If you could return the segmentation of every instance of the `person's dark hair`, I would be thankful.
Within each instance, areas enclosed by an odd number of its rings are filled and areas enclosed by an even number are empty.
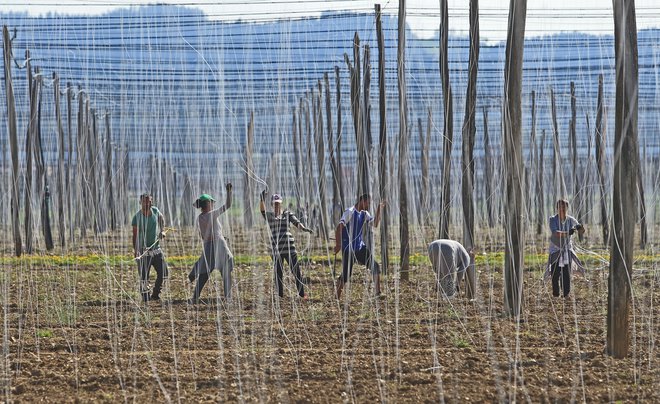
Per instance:
[[[153,199],[152,195],[148,193],[145,193],[140,195],[140,201],[145,200],[143,199],[149,198]]]
[[[567,209],[569,206],[569,202],[565,199],[558,199],[556,203],[556,208],[559,208],[560,204],[565,206]]]
[[[360,195],[358,199],[358,202],[363,202],[361,201],[369,200],[371,199],[371,195],[369,193],[365,193],[365,194]]]
[[[198,200],[195,200],[194,204],[193,204],[195,208],[206,208],[210,203],[211,202],[207,200],[205,201],[201,201],[200,199],[196,199]]]

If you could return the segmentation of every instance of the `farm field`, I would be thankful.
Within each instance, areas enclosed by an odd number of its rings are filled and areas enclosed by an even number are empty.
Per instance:
[[[607,295],[607,273],[593,268],[583,277],[576,277],[570,299],[552,298],[548,283],[543,283],[541,264],[529,264],[524,274],[524,322],[518,323],[502,315],[502,281],[501,256],[491,252],[478,256],[479,294],[472,303],[463,297],[447,299],[436,294],[428,261],[421,253],[413,255],[411,282],[398,282],[393,275],[384,276],[384,299],[373,299],[366,270],[356,264],[352,282],[340,301],[335,299],[330,266],[316,250],[304,268],[310,300],[303,301],[297,297],[290,272],[285,278],[286,296],[282,300],[272,297],[273,278],[266,254],[252,258],[237,255],[234,299],[225,303],[218,279],[204,289],[202,305],[186,304],[192,289],[186,278],[191,259],[171,241],[169,286],[160,302],[138,303],[135,267],[121,253],[120,247],[110,255],[74,254],[74,265],[61,257],[3,258],[2,277],[3,400],[15,402],[115,402],[119,401],[192,402],[242,401],[291,402],[391,401],[396,402],[484,402],[502,401],[557,402],[655,402],[660,401],[657,338],[660,333],[658,271],[636,270],[631,355],[623,360],[614,360],[604,354]],[[639,264],[654,268],[656,264],[646,256]]]

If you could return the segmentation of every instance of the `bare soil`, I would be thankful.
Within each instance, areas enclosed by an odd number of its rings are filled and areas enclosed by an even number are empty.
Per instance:
[[[470,302],[464,296],[448,299],[436,293],[432,273],[424,263],[413,267],[409,282],[399,282],[392,274],[383,277],[384,299],[374,299],[370,276],[357,264],[350,285],[340,301],[334,297],[332,262],[307,262],[304,267],[309,298],[306,302],[296,296],[291,273],[286,274],[287,293],[284,299],[274,298],[272,272],[268,263],[255,259],[253,264],[242,263],[236,267],[234,298],[225,303],[218,278],[211,281],[204,291],[205,304],[187,305],[191,291],[186,265],[170,264],[171,277],[162,301],[141,304],[136,293],[136,270],[128,257],[124,263],[103,265],[37,266],[29,264],[2,268],[0,282],[3,287],[2,312],[3,361],[0,365],[1,401],[14,402],[170,402],[342,402],[443,402],[572,402],[660,402],[660,354],[655,342],[660,335],[658,271],[641,271],[634,276],[635,305],[631,318],[631,349],[629,357],[619,361],[605,355],[607,298],[607,273],[592,268],[584,278],[574,277],[573,291],[568,299],[550,297],[550,285],[543,282],[540,265],[525,271],[524,318],[519,323],[502,314],[502,275],[500,266],[480,265],[478,298]],[[171,245],[172,257],[189,248]]]

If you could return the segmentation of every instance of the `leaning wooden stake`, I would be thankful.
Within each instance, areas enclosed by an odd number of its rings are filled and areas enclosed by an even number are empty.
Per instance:
[[[453,99],[449,74],[448,51],[448,0],[440,0],[440,54],[439,61],[443,95],[444,117],[443,142],[443,168],[442,172],[443,176],[440,209],[439,238],[444,239],[449,238],[450,201],[451,197],[451,157],[453,142]]]
[[[398,27],[397,70],[399,101],[399,157],[398,161],[399,173],[400,247],[400,258],[401,262],[400,269],[400,279],[403,281],[409,281],[409,267],[410,249],[409,245],[408,200],[407,184],[408,172],[408,131],[407,98],[405,61],[406,25],[406,0],[399,0]]]
[[[507,208],[505,212],[505,257],[504,280],[505,308],[507,314],[515,319],[519,320],[522,312],[523,300],[523,260],[524,242],[522,216],[524,211],[523,202],[523,188],[522,177],[523,173],[522,154],[522,110],[521,106],[522,90],[522,70],[526,13],[526,0],[510,0],[508,28],[504,77],[504,90],[505,98],[503,108],[503,156],[506,179],[506,194]]]
[[[376,3],[375,7],[378,48],[378,72],[379,94],[379,189],[379,193],[381,200],[386,200],[389,194],[388,160],[386,101],[385,50],[381,16],[381,5]],[[389,208],[386,203],[381,212],[381,229],[380,231],[382,270],[384,274],[388,274],[389,265],[388,242],[389,220],[388,214]]]
[[[476,122],[475,117],[477,92],[476,90],[479,52],[479,11],[478,0],[471,0],[469,12],[470,16],[470,45],[467,88],[464,121],[462,129],[462,158],[461,162],[462,174],[462,195],[463,219],[463,245],[471,252],[475,246],[474,191],[474,173],[475,169],[473,152],[476,134]],[[470,265],[467,271],[467,284],[466,295],[471,300],[475,295],[477,283],[474,257],[472,257]]]
[[[609,224],[607,215],[606,192],[605,167],[605,134],[603,122],[604,114],[603,85],[603,75],[599,74],[597,106],[597,111],[595,127],[595,154],[597,167],[597,171],[599,179],[600,201],[600,212],[603,242],[604,246],[608,244],[609,236]]]
[[[12,230],[14,245],[14,252],[16,256],[21,256],[22,252],[22,243],[19,219],[19,201],[20,197],[19,188],[19,155],[17,133],[17,124],[15,104],[11,72],[12,56],[11,40],[7,26],[3,26],[3,33],[4,77],[7,111],[7,126],[10,143],[10,151],[12,162],[12,180],[11,203]]]
[[[636,21],[634,0],[614,0],[615,59],[616,71],[616,96],[613,189],[613,217],[611,241],[607,322],[607,353],[616,358],[625,358],[628,354],[630,344],[629,321],[632,293],[632,278],[635,224],[637,219],[638,195],[635,181],[630,180],[637,177],[639,160],[638,141],[638,62]]]

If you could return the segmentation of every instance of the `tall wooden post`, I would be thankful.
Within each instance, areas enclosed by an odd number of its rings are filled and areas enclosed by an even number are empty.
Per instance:
[[[75,224],[74,216],[72,213],[73,202],[72,200],[75,188],[75,181],[72,180],[72,173],[74,161],[73,154],[74,148],[73,144],[72,113],[73,108],[72,105],[74,90],[70,82],[67,82],[67,87],[66,91],[67,99],[67,123],[68,135],[66,177],[67,211],[69,227],[69,242],[73,244]]]
[[[419,214],[420,225],[423,227],[428,219],[429,203],[429,159],[429,151],[431,127],[430,128],[431,109],[428,107],[428,114],[427,129],[425,133],[423,130],[422,119],[418,117],[418,129],[420,145],[420,156],[421,182]]]
[[[106,176],[105,185],[107,192],[106,202],[110,215],[110,229],[114,231],[117,229],[117,208],[115,200],[115,188],[113,164],[112,157],[113,157],[111,125],[111,115],[109,111],[105,115],[106,141],[105,158],[105,168]],[[168,210],[166,215],[171,215],[170,211]]]
[[[534,173],[535,177],[536,190],[535,195],[529,195],[530,207],[534,205],[538,206],[539,202],[538,188],[538,173],[539,167],[537,150],[536,129],[536,91],[531,91],[531,119],[530,142],[529,152],[530,156],[530,173]],[[536,233],[540,235],[542,227],[542,218],[537,215],[535,220],[536,224]]]
[[[54,248],[54,244],[52,234],[50,216],[50,191],[43,149],[43,145],[41,133],[42,101],[43,99],[41,91],[43,83],[39,68],[35,68],[36,74],[34,81],[34,86],[38,87],[37,92],[37,118],[33,141],[33,149],[36,169],[37,173],[36,190],[33,194],[36,200],[40,201],[40,223],[46,249],[50,251]]]
[[[302,186],[303,181],[302,179],[301,156],[301,144],[300,137],[301,127],[299,111],[294,107],[292,114],[293,121],[292,126],[294,162],[294,173],[295,177],[294,186],[296,198],[296,214],[300,215],[301,210]]]
[[[332,182],[332,200],[331,215],[329,221],[330,227],[339,222],[342,212],[342,207],[340,202],[339,177],[340,175],[335,156],[335,144],[332,123],[332,114],[329,76],[327,72],[324,75],[325,97],[326,122],[327,128],[328,147]]]
[[[64,196],[66,191],[64,183],[64,148],[64,131],[62,121],[60,103],[60,93],[59,78],[57,73],[53,72],[53,80],[54,98],[55,114],[58,137],[58,154],[57,177],[57,192],[58,200],[57,204],[58,218],[58,233],[60,246],[64,248],[66,244],[66,239],[65,235],[66,231],[65,222],[65,207]]]
[[[475,116],[477,89],[476,91],[479,51],[479,0],[470,0],[470,45],[467,88],[466,92],[465,115],[462,130],[462,186],[463,228],[463,243],[469,252],[473,250],[475,243],[474,239],[475,231],[474,206],[474,173],[475,169],[473,152],[476,134],[476,127]],[[466,296],[471,299],[475,296],[477,286],[475,262],[473,256],[467,272],[467,283]]]
[[[337,117],[337,140],[336,144],[337,162],[337,170],[340,175],[338,177],[338,184],[340,196],[340,200],[342,211],[346,206],[346,202],[344,194],[343,177],[344,179],[343,171],[341,147],[343,130],[342,121],[341,91],[340,72],[339,66],[335,66],[336,101]]]
[[[493,171],[493,166],[488,128],[488,109],[484,105],[483,110],[484,145],[484,179],[485,195],[487,219],[489,228],[493,228],[495,225],[495,218],[492,183]]]
[[[510,0],[504,79],[504,90],[505,98],[503,108],[503,153],[506,178],[506,198],[508,207],[505,211],[505,238],[506,242],[505,251],[504,283],[505,287],[505,309],[508,315],[519,321],[522,312],[523,298],[523,262],[524,240],[522,219],[524,210],[523,203],[523,186],[522,177],[523,173],[522,154],[522,70],[526,16],[526,0]]]
[[[33,81],[30,60],[30,54],[27,50],[25,54],[27,60],[26,65],[27,76],[29,92],[30,119],[27,130],[25,151],[26,155],[25,190],[25,208],[24,212],[25,216],[24,222],[25,242],[25,251],[29,254],[33,252],[33,230],[32,201],[34,197],[33,180],[33,144],[37,129],[38,115],[38,94],[39,86],[35,86]]]
[[[379,194],[381,200],[386,200],[389,194],[388,158],[386,100],[385,49],[381,15],[381,8],[380,4],[375,4],[377,38],[378,44],[378,72],[379,94]],[[389,208],[386,203],[381,210],[381,228],[380,233],[382,269],[384,274],[388,274],[389,264],[388,244],[389,221]]]
[[[400,279],[403,281],[409,281],[409,261],[410,257],[408,211],[408,193],[407,189],[408,173],[408,113],[406,79],[405,61],[406,27],[406,0],[399,0],[398,27],[397,68],[397,72],[399,100],[399,156],[398,160],[399,172],[399,199],[400,221],[400,257],[401,262],[400,269]]]
[[[319,205],[319,217],[320,221],[319,226],[320,234],[326,242],[328,238],[327,219],[326,190],[325,142],[324,140],[322,103],[323,89],[321,80],[318,80],[318,94],[316,97],[317,110],[316,123],[316,143],[317,165],[319,178],[318,183]]]
[[[637,177],[639,160],[638,139],[638,94],[639,90],[638,73],[637,32],[634,0],[614,0],[615,59],[616,69],[616,95],[613,191],[613,216],[611,241],[607,322],[607,353],[615,358],[625,358],[628,354],[630,343],[629,320],[632,292],[632,277],[634,245],[634,237],[638,205],[636,183],[630,180]]]
[[[448,52],[448,0],[440,0],[440,54],[439,61],[443,95],[444,117],[443,142],[443,175],[440,212],[439,238],[444,239],[449,238],[449,228],[451,189],[451,157],[453,142],[453,99],[449,75]]]
[[[575,85],[572,80],[570,83],[571,111],[571,119],[569,135],[570,139],[571,158],[572,168],[573,196],[576,216],[579,223],[584,223],[583,204],[583,196],[581,190],[579,170],[577,146],[577,137],[576,133],[577,119]],[[581,242],[582,240],[582,235],[578,235]]]
[[[94,212],[94,234],[102,233],[105,229],[104,222],[101,217],[100,208],[101,199],[100,196],[100,190],[98,186],[98,173],[101,171],[100,166],[101,159],[99,153],[99,138],[97,122],[97,115],[95,109],[91,108],[90,100],[88,99],[86,103],[88,113],[91,119],[91,126],[89,127],[88,158],[89,158],[88,165],[89,171],[86,172],[86,176],[89,178],[88,183],[90,200],[86,201],[90,203],[92,212]],[[156,181],[152,175],[152,181]]]
[[[544,189],[543,185],[544,177],[544,151],[546,140],[546,131],[544,128],[542,131],[541,141],[538,150],[536,182],[536,220],[537,224],[536,229],[536,234],[541,235],[545,222],[544,207]]]
[[[10,142],[10,151],[12,162],[12,180],[11,203],[12,230],[14,245],[14,252],[17,257],[22,255],[22,243],[19,219],[19,201],[20,197],[19,188],[19,156],[17,132],[17,123],[15,103],[12,78],[11,74],[12,54],[12,47],[10,35],[7,26],[3,26],[3,43],[4,77],[7,111],[7,120],[8,134]]]
[[[566,189],[565,180],[563,174],[563,168],[558,128],[555,98],[553,88],[550,89],[552,122],[553,134],[553,186],[555,194],[555,200],[559,197],[566,197]]]
[[[597,112],[595,126],[595,155],[599,180],[600,200],[600,215],[602,231],[603,244],[607,246],[609,239],[609,224],[607,216],[606,191],[605,168],[605,134],[603,121],[604,115],[603,84],[603,75],[599,74],[597,106]]]
[[[246,135],[245,156],[244,196],[244,219],[246,228],[251,228],[254,222],[253,217],[253,205],[252,198],[253,196],[252,183],[250,179],[254,172],[254,168],[252,156],[253,152],[254,136],[254,112],[251,111]],[[295,129],[295,114],[294,116],[294,130],[293,134],[294,138],[294,143],[297,147],[295,136],[296,136]],[[296,162],[296,175],[298,170],[297,160]]]
[[[79,87],[78,96],[77,139],[77,151],[76,188],[77,188],[76,201],[76,206],[82,206],[87,196],[87,188],[84,179],[86,169],[86,148],[87,136],[86,123],[87,115],[85,114],[84,101],[86,97],[84,93]],[[76,209],[76,224],[80,229],[80,235],[83,240],[86,236],[86,222],[83,217],[84,213],[82,209]]]

